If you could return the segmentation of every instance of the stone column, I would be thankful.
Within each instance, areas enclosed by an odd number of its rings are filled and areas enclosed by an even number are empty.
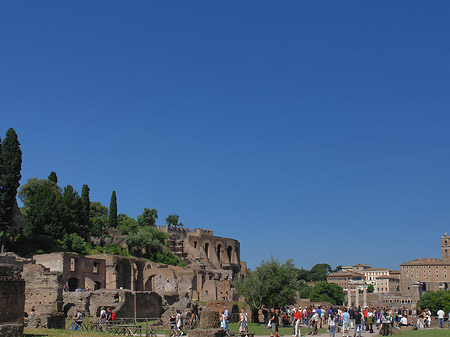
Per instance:
[[[363,306],[366,307],[367,305],[367,287],[366,283],[363,287]]]
[[[349,284],[348,289],[348,307],[351,307],[352,303],[351,294],[351,287]]]
[[[359,287],[358,284],[355,288],[355,298],[356,296],[355,303],[356,307],[360,306],[359,305]]]

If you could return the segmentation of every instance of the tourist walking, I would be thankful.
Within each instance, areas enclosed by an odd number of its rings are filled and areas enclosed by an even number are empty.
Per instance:
[[[294,328],[294,336],[297,337],[301,337],[301,331],[300,327],[302,320],[302,312],[300,306],[299,309],[294,313],[293,317],[294,323],[293,322]]]
[[[437,311],[438,318],[439,328],[444,328],[444,322],[445,312],[441,309]]]
[[[328,322],[329,336],[331,337],[335,337],[336,325],[335,316],[332,312],[328,317]]]
[[[183,335],[182,327],[183,321],[183,319],[181,311],[178,308],[176,311],[176,329],[179,334],[180,332],[180,335]]]
[[[359,337],[361,337],[362,329],[362,317],[361,313],[358,308],[357,308],[355,312],[354,313],[354,320],[355,324],[354,337],[356,336],[358,331],[359,331]]]
[[[243,307],[240,314],[239,327],[239,332],[248,332],[248,315],[244,308]]]
[[[345,308],[343,314],[342,312],[341,319],[342,327],[343,337],[348,337],[349,335],[349,326],[350,316],[347,310],[347,308]]]

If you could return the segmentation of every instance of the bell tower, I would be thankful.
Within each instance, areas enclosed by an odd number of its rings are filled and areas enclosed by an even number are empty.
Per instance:
[[[445,232],[443,236],[441,238],[442,259],[443,262],[449,262],[450,260],[450,237],[448,236],[446,232]]]

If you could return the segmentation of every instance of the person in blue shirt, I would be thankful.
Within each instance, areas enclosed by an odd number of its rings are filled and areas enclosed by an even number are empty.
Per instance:
[[[342,327],[343,331],[343,335],[344,337],[348,337],[349,335],[349,322],[350,316],[348,312],[346,307],[344,310],[344,313],[342,313],[341,318]]]

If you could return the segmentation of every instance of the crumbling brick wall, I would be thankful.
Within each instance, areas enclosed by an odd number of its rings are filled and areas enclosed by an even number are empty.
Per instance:
[[[48,314],[54,312],[62,312],[63,297],[62,294],[62,274],[59,272],[53,272],[41,265],[37,264],[24,265],[23,278],[25,281],[25,311],[29,314],[31,313],[31,309],[34,305],[37,314]]]
[[[25,281],[21,278],[19,269],[12,265],[0,264],[0,336],[9,336],[14,337],[19,336],[23,336],[24,315],[25,287]]]

